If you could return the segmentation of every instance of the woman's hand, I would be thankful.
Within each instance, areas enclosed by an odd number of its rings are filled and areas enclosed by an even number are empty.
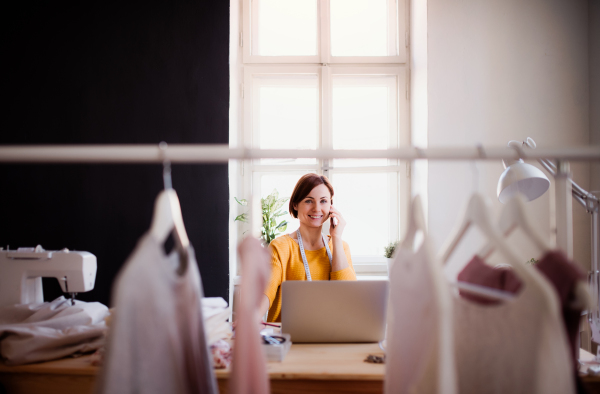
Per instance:
[[[346,221],[338,210],[332,206],[328,217],[337,219],[337,226],[330,225],[330,229],[329,231],[332,238],[332,272],[341,271],[349,266],[348,260],[343,247],[342,234],[346,225]]]
[[[329,212],[329,217],[330,219],[334,218],[337,219],[337,225],[334,227],[330,222],[330,228],[329,232],[332,238],[337,238],[341,239],[343,231],[346,225],[346,221],[338,210],[332,205]]]

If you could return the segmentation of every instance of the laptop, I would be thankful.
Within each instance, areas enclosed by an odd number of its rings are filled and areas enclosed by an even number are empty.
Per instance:
[[[285,281],[282,285],[282,307],[281,312],[282,332],[290,334],[293,343],[354,343],[377,342],[384,340],[388,294],[388,281],[383,280],[367,281]]]

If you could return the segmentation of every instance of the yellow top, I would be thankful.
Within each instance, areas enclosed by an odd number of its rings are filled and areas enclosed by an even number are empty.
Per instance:
[[[306,280],[306,274],[303,263],[299,245],[290,235],[284,235],[277,238],[270,243],[271,259],[271,277],[264,294],[269,298],[269,305],[268,322],[277,322],[281,321],[281,284],[287,280]],[[305,250],[307,260],[312,280],[356,280],[356,276],[353,268],[348,244],[344,240],[343,247],[350,267],[332,273],[330,264],[325,247],[318,250]],[[328,243],[330,248],[332,248],[332,242],[330,236],[327,236],[330,238]]]

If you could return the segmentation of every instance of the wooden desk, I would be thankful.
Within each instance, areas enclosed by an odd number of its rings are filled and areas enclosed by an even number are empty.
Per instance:
[[[59,360],[42,363],[19,366],[7,366],[0,364],[0,382],[6,390],[7,394],[13,394],[29,393],[34,394],[38,393],[57,394],[61,393],[68,394],[82,394],[93,393],[94,382],[99,368],[90,365],[90,355],[77,358],[67,358]]]
[[[370,364],[363,361],[369,354],[383,355],[377,344],[327,344],[325,345],[293,345],[282,363],[268,363],[268,371],[271,381],[271,393],[333,393],[337,392],[352,393],[383,393],[384,364]],[[99,368],[90,365],[90,356],[70,358],[43,363],[20,366],[8,366],[0,365],[0,383],[4,385],[8,394],[34,393],[55,394],[77,394],[92,393],[95,380]],[[220,393],[227,393],[229,370],[216,370]]]
[[[382,354],[377,344],[340,344],[308,345],[293,345],[282,363],[268,363],[268,370],[272,393],[333,393],[337,392],[352,393],[383,393],[384,364],[370,364],[363,361],[369,354]],[[93,387],[99,368],[90,365],[90,356],[77,358],[69,358],[50,362],[11,367],[0,365],[0,382],[7,389],[7,394],[35,393],[54,394],[84,394],[93,392]],[[228,370],[216,370],[220,392],[227,393]],[[600,377],[586,376],[583,380],[592,393],[599,392]]]
[[[268,363],[268,372],[270,377],[272,393],[361,393],[383,393],[383,378],[385,374],[385,366],[381,364],[371,364],[363,361],[370,354],[384,355],[377,344],[293,344],[282,363]],[[221,393],[227,393],[227,381],[228,371],[217,371],[217,376]]]

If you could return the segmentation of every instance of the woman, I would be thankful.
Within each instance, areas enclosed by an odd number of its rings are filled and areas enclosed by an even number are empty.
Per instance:
[[[281,322],[281,283],[286,280],[306,280],[309,276],[313,280],[357,280],[352,264],[349,247],[346,242],[342,241],[342,235],[346,222],[340,212],[333,207],[332,202],[334,191],[332,186],[327,177],[314,174],[307,174],[300,178],[295,187],[289,202],[289,211],[292,217],[300,219],[300,227],[296,232],[281,236],[272,241],[270,245],[271,259],[271,276],[261,306],[261,312],[268,312],[268,322]],[[322,225],[327,219],[336,220],[338,224],[330,226],[330,235],[326,237],[322,234]],[[302,246],[304,250],[309,269],[306,273],[301,250]]]

